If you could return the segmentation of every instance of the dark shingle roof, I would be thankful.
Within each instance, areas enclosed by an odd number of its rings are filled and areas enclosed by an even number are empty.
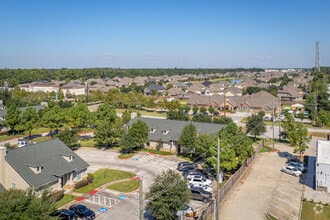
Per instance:
[[[158,140],[167,141],[167,142],[171,140],[176,141],[178,141],[182,131],[185,126],[190,124],[191,123],[195,126],[198,134],[202,134],[200,133],[207,134],[216,133],[224,127],[225,127],[225,125],[206,123],[186,121],[169,120],[163,119],[147,118],[140,117],[132,119],[129,123],[129,126],[135,122],[140,119],[141,120],[147,123],[147,124],[150,130],[151,128],[156,129],[153,133],[149,132],[148,137],[149,140],[157,141]],[[163,134],[162,131],[165,130],[169,130],[167,134]]]
[[[60,176],[73,171],[80,171],[88,167],[88,163],[83,160],[74,152],[61,141],[58,138],[47,141],[29,145],[23,147],[8,151],[6,156],[6,160],[16,171],[19,174],[26,180],[31,187],[37,188],[58,180],[58,176]],[[42,166],[42,171],[37,174],[32,171],[30,167],[33,167],[34,165],[38,165]],[[62,155],[69,155],[73,156],[73,160],[69,162],[65,159],[64,159]]]

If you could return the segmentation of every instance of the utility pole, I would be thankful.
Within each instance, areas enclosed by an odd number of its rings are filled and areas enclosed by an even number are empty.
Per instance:
[[[281,138],[281,122],[282,118],[280,117],[279,118],[279,141]],[[279,96],[279,115],[281,115],[282,111],[281,106],[281,96]]]
[[[143,203],[143,192],[142,183],[142,179],[139,180],[140,185],[139,190],[139,198],[138,196],[139,200],[139,220],[143,220],[143,208],[144,210]]]
[[[219,193],[219,186],[220,180],[219,182],[220,176],[220,139],[218,135],[217,151],[217,180],[216,197],[216,218],[214,219],[219,220],[219,204],[220,200]]]
[[[224,89],[224,117],[226,117],[226,92]]]
[[[274,150],[274,127],[275,113],[274,103],[274,99],[273,97],[272,108],[272,146]]]
[[[318,100],[318,91],[316,87],[315,94],[315,103],[314,110],[315,108],[314,117],[314,124],[316,127],[317,121],[318,107],[317,105],[319,104],[317,104]]]

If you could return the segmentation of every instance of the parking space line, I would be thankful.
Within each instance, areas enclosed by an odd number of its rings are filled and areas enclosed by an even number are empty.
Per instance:
[[[282,191],[283,190],[278,190],[277,188],[276,192],[277,191],[288,196],[292,199],[291,195]],[[295,200],[300,201],[300,197],[299,199],[297,198],[292,198]]]
[[[293,215],[290,213],[284,210],[277,206],[272,203],[270,203],[270,205],[285,213],[291,216],[296,219],[297,216]]]
[[[289,188],[289,186],[285,185],[281,183],[279,183],[279,185],[285,187],[287,189],[291,190],[291,191],[296,191],[296,192],[299,192],[300,194],[301,190],[298,189],[295,189],[295,188]],[[290,187],[291,187],[291,186]]]
[[[299,211],[299,207],[297,207],[282,199],[276,196],[272,196],[275,198],[281,201],[282,202],[287,204],[294,208],[298,209]]]

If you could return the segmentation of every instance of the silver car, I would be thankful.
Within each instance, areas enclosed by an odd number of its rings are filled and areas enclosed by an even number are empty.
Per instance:
[[[300,170],[293,166],[283,166],[281,170],[282,172],[295,176],[301,176],[302,174],[302,172]]]

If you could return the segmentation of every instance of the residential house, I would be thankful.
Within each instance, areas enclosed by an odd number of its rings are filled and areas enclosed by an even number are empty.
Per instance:
[[[178,142],[182,132],[183,128],[191,123],[195,126],[198,134],[207,134],[216,133],[224,127],[225,125],[206,123],[197,122],[183,121],[172,120],[149,118],[138,117],[133,119],[128,123],[128,127],[138,120],[142,120],[148,125],[149,129],[148,137],[148,141],[145,145],[145,147],[150,148],[155,148],[159,147],[160,149],[164,149],[168,150],[172,152],[182,152],[185,150],[179,144]]]
[[[20,84],[19,87],[22,90],[29,92],[41,92],[45,93],[49,92],[53,92],[57,93],[59,89],[59,86],[53,83],[46,81],[40,81],[36,82],[23,84]]]
[[[161,85],[157,83],[155,84],[153,84],[149,85],[146,89],[145,87],[144,94],[146,95],[150,95],[154,92],[153,91],[157,93],[163,93],[161,94],[165,93],[166,89]]]
[[[243,96],[244,97],[244,101],[240,104],[239,110],[241,111],[256,112],[264,111],[265,112],[273,112],[277,113],[279,109],[279,103],[278,98],[265,91],[260,91],[260,92],[249,95]]]
[[[278,90],[277,97],[281,98],[281,101],[295,101],[293,102],[301,101],[303,98],[303,94],[299,89],[292,87],[286,87],[282,89],[284,90]]]
[[[61,86],[64,96],[67,97],[71,95],[73,96],[82,95],[86,95],[86,86],[85,84],[80,82],[81,81],[75,81],[73,80],[71,81],[65,85]]]
[[[32,188],[36,191],[40,191],[44,189],[52,190],[71,188],[75,183],[84,178],[87,178],[87,169],[89,165],[61,141],[58,139],[52,139],[47,141],[29,145],[11,150],[8,150],[4,147],[0,147],[0,184],[6,189],[13,188],[22,189]]]
[[[173,88],[175,87],[171,88],[167,90],[168,96],[175,98],[181,99],[183,97],[183,93],[184,93],[182,89],[180,88]]]
[[[330,177],[329,179],[330,173],[330,141],[328,140],[318,140],[317,143],[317,147],[315,169],[315,180],[316,190],[329,193],[330,191]]]
[[[220,110],[224,110],[224,109],[226,105],[226,110],[228,110],[233,111],[237,109],[238,105],[237,105],[232,102],[230,97],[226,98],[226,103],[224,100],[224,96],[217,95],[207,96],[195,94],[192,94],[189,98],[187,104],[188,106],[193,107],[191,106],[205,107],[207,108],[211,106],[216,109]]]

